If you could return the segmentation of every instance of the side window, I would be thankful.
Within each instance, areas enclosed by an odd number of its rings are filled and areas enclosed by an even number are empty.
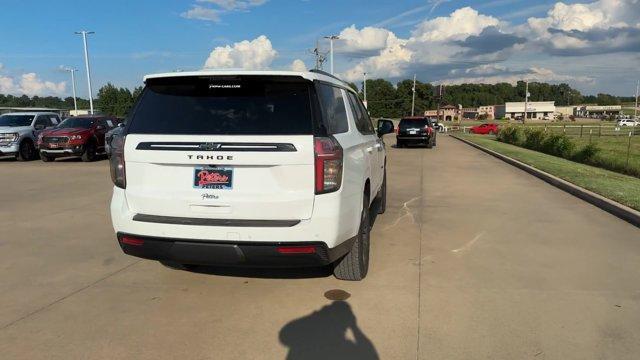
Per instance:
[[[360,101],[356,97],[353,93],[349,92],[348,95],[350,101],[351,107],[355,117],[356,126],[359,132],[363,134],[374,134],[375,131],[370,119],[366,110]]]
[[[45,128],[50,126],[49,123],[49,121],[46,116],[38,116],[34,124],[34,128],[35,127],[41,126]]]
[[[56,126],[60,121],[58,117],[59,116],[50,116],[50,118],[49,118],[52,125],[52,126]]]
[[[342,94],[342,90],[332,86],[320,83],[317,87],[317,91],[319,96],[320,104],[325,126],[329,134],[343,133],[348,131],[348,123],[345,104]]]

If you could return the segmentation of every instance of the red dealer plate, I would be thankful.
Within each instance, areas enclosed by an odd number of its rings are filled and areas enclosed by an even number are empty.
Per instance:
[[[197,167],[194,169],[193,188],[202,189],[210,189],[231,190],[233,187],[233,168],[227,167]]]

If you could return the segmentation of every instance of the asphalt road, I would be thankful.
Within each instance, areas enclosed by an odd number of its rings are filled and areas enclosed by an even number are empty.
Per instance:
[[[77,161],[20,163],[0,160],[0,358],[7,359],[267,359],[371,359],[636,359],[640,348],[640,230],[513,167],[453,139],[441,135],[436,149],[390,149],[388,213],[378,217],[372,234],[371,271],[363,282],[341,282],[321,271],[292,272],[204,270],[200,272],[173,271],[154,262],[123,256],[113,236],[107,209],[111,190],[107,161],[86,164]]]

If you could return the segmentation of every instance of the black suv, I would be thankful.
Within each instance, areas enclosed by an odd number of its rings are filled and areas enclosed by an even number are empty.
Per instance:
[[[437,131],[435,130],[433,121],[429,118],[423,117],[409,117],[401,119],[398,127],[397,140],[397,147],[401,148],[409,144],[423,144],[430,148],[436,146],[436,141]]]

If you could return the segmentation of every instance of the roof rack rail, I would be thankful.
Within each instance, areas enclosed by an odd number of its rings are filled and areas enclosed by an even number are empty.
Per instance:
[[[321,74],[327,76],[328,76],[341,82],[346,85],[350,85],[347,82],[330,73],[326,72],[322,70],[316,69],[312,69],[308,71],[311,72]]]

